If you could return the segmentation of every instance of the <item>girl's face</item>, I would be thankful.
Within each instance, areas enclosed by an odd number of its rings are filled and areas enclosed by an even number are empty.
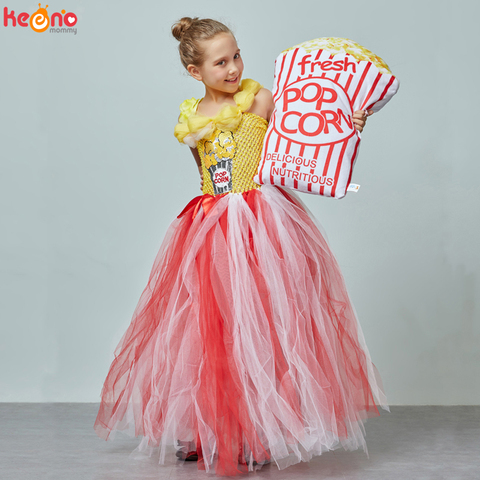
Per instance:
[[[193,77],[203,82],[207,90],[209,89],[226,93],[236,93],[243,73],[244,65],[236,41],[232,35],[228,33],[220,33],[211,39],[201,42],[201,47],[204,52],[204,61],[202,65],[198,67],[189,64],[188,71]]]

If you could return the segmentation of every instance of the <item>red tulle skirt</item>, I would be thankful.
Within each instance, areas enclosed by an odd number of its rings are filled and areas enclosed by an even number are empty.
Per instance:
[[[269,461],[282,468],[335,448],[366,450],[363,422],[366,418],[379,415],[377,404],[388,410],[380,377],[371,360],[339,267],[316,221],[296,194],[278,187],[266,185],[242,194],[206,195],[194,198],[170,226],[153,266],[130,325],[115,351],[115,357],[104,384],[95,429],[100,438],[109,439],[117,429],[143,438],[137,450],[157,453],[161,464],[176,460],[180,451],[199,453],[198,468],[221,475],[234,475],[257,469]]]

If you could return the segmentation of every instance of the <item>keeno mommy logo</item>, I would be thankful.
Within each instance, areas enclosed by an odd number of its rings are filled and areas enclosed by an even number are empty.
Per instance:
[[[77,16],[72,12],[67,12],[64,10],[49,15],[47,11],[48,5],[43,8],[39,2],[39,9],[31,15],[29,13],[23,12],[16,15],[14,10],[9,11],[8,7],[4,7],[3,14],[3,21],[4,27],[17,27],[17,25],[21,27],[30,27],[35,32],[40,33],[48,31],[50,33],[70,33],[77,34],[77,28],[73,28],[77,23]]]

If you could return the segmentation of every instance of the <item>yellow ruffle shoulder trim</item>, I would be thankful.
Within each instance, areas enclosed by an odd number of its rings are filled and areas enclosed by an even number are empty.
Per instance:
[[[225,105],[215,117],[209,117],[196,113],[196,110],[200,100],[193,98],[186,100],[180,105],[180,112],[179,122],[175,127],[174,134],[180,143],[184,143],[192,148],[196,147],[197,143],[200,139],[210,137],[217,128],[224,130],[234,130],[239,124],[242,117],[242,113],[250,108],[253,103],[256,93],[263,87],[259,83],[251,79],[244,79],[239,86],[239,90],[233,98],[237,106]]]

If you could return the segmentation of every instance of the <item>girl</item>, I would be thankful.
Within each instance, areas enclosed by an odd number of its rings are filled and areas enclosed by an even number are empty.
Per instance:
[[[366,449],[362,421],[379,413],[376,403],[388,410],[377,370],[372,363],[336,260],[313,218],[295,193],[275,186],[254,184],[264,136],[274,106],[271,93],[252,79],[242,80],[244,64],[234,36],[225,25],[210,19],[182,18],[171,30],[180,43],[179,50],[182,63],[193,78],[205,84],[205,97],[183,101],[175,134],[178,140],[190,146],[200,171],[203,195],[194,198],[171,224],[129,326],[117,348],[102,391],[102,399],[95,426],[98,435],[107,440],[112,430],[127,430],[144,437],[138,450],[159,446],[160,464],[169,458],[198,459],[198,468],[224,475],[234,475],[259,468],[273,460],[280,469],[335,448]],[[364,112],[354,112],[356,128],[362,131],[367,116]]]

